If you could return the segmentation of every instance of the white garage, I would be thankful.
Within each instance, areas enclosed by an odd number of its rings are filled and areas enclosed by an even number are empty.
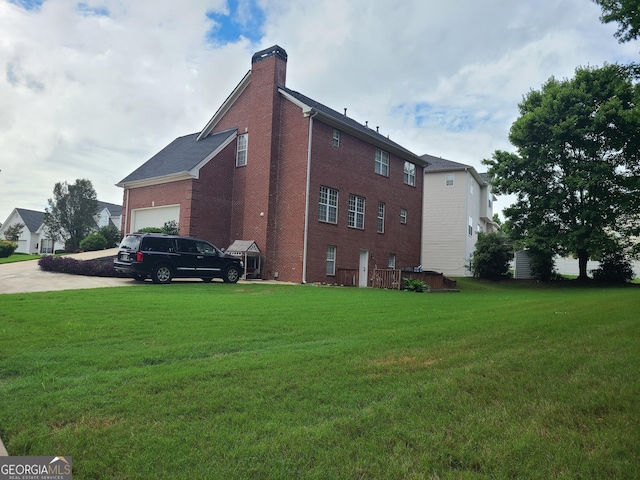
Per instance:
[[[180,210],[180,205],[170,205],[168,206],[152,207],[148,208],[134,209],[131,212],[131,219],[130,224],[131,228],[130,232],[135,232],[142,228],[149,227],[153,227],[162,228],[166,222],[173,220],[179,224]]]

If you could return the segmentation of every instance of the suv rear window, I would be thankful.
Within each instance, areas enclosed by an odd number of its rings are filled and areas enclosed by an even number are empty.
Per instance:
[[[141,250],[146,251],[169,252],[174,252],[173,243],[170,238],[154,237],[144,237],[143,244]]]
[[[139,236],[129,235],[131,236],[126,236],[121,243],[120,248],[124,248],[133,250],[137,250],[140,242],[140,238]]]

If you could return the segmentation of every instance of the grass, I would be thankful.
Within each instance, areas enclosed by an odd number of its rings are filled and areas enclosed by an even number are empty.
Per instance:
[[[4,258],[0,258],[0,264],[19,262],[24,261],[33,260],[41,258],[41,255],[30,254],[18,253]]]
[[[640,478],[640,305],[638,288],[552,288],[460,280],[461,294],[420,294],[392,291],[303,286],[181,283],[79,291],[6,295],[0,296],[0,435],[11,455],[73,455],[74,478],[330,478],[464,478]]]

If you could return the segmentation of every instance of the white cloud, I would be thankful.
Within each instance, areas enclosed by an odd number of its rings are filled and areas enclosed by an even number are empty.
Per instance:
[[[249,68],[253,52],[277,43],[289,53],[287,85],[337,110],[347,107],[349,115],[372,126],[418,154],[428,153],[477,166],[496,149],[509,149],[507,130],[517,115],[517,104],[529,89],[538,88],[549,76],[569,77],[578,65],[636,60],[638,47],[634,43],[620,45],[612,36],[616,26],[600,24],[598,6],[585,0],[490,0],[483,2],[468,0],[435,1],[337,0],[258,0],[264,12],[263,38],[255,45],[243,36],[230,43],[216,42],[214,24],[207,12],[263,19],[247,10],[253,2],[241,1],[233,13],[224,0],[131,2],[123,0],[87,1],[81,9],[72,0],[46,0],[39,9],[28,11],[5,0],[0,0],[0,217],[3,222],[14,207],[44,209],[55,182],[89,177],[102,201],[121,202],[122,191],[113,185],[176,137],[200,130]]]

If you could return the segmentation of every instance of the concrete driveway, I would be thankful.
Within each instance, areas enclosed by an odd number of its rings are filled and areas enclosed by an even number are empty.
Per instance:
[[[38,260],[27,261],[4,264],[0,264],[0,294],[80,289],[100,288],[107,287],[133,285],[137,283],[133,279],[123,278],[94,277],[57,273],[42,271],[38,265]],[[110,249],[96,252],[87,252],[69,256],[82,260],[97,258],[116,255],[118,249]]]

